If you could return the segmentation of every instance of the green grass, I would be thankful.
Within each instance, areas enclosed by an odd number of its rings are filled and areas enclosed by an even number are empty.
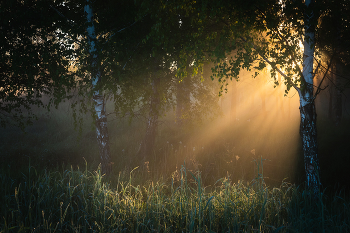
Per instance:
[[[284,182],[277,188],[269,188],[265,184],[260,174],[251,182],[240,181],[234,184],[228,177],[220,179],[210,186],[203,186],[200,172],[192,173],[183,166],[171,176],[157,181],[142,181],[142,172],[135,169],[128,174],[121,171],[118,176],[104,177],[97,171],[65,169],[53,172],[46,171],[38,172],[30,165],[28,171],[24,172],[16,179],[12,178],[7,172],[2,172],[0,176],[1,194],[0,233],[11,232],[350,232],[350,202],[344,198],[344,193],[332,196],[321,194],[319,200],[313,199],[309,193],[296,186]]]

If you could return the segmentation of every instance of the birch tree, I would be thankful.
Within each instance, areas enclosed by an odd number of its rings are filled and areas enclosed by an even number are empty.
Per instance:
[[[315,49],[317,42],[315,38],[315,34],[321,12],[318,5],[312,0],[307,0],[302,3],[297,1],[292,2],[284,1],[274,4],[275,10],[268,10],[256,4],[254,11],[258,18],[253,28],[253,31],[262,32],[266,36],[253,38],[248,36],[239,36],[241,40],[245,42],[246,51],[250,49],[252,59],[249,62],[248,69],[255,66],[258,70],[268,65],[271,67],[271,76],[276,80],[276,73],[282,76],[287,87],[286,94],[292,87],[298,92],[300,103],[300,134],[304,159],[304,165],[306,177],[306,187],[312,191],[315,197],[318,195],[320,187],[320,174],[318,154],[316,118],[315,99],[322,89],[322,80],[317,87],[314,83],[315,74],[320,71],[318,66],[314,64],[314,60],[320,63],[320,53],[316,53]],[[329,62],[327,67],[323,71],[323,79],[327,74],[331,64]]]
[[[300,115],[301,119],[300,126],[300,132],[304,157],[304,163],[307,182],[307,186],[316,194],[318,194],[320,186],[319,168],[317,140],[316,117],[316,112],[314,98],[315,100],[313,80],[314,76],[314,65],[313,67],[315,50],[315,28],[314,21],[316,16],[313,7],[313,0],[305,0],[306,9],[304,15],[304,40],[303,47],[304,45],[303,60],[301,78],[301,87],[294,86],[298,93],[300,100]]]
[[[78,96],[71,103],[75,120],[82,127],[81,114],[88,113],[92,115],[95,125],[102,174],[110,174],[112,166],[107,123],[107,116],[113,114],[119,117],[128,113],[132,113],[138,101],[140,94],[135,86],[140,80],[140,74],[143,68],[142,64],[144,57],[134,56],[138,51],[147,30],[147,23],[142,16],[136,21],[137,10],[133,2],[127,1],[92,1],[88,0],[76,1],[68,1],[57,1],[49,7],[68,25],[57,29],[63,35],[74,45],[67,49],[67,53],[71,55],[75,69],[74,73],[75,77],[74,88],[69,89]],[[114,109],[106,109],[107,99],[113,101]]]
[[[319,167],[317,139],[315,99],[319,89],[314,93],[314,83],[315,35],[315,30],[318,12],[314,10],[314,2],[311,0],[306,0],[303,7],[301,4],[290,4],[283,1],[281,4],[275,3],[274,8],[279,10],[270,11],[256,4],[254,9],[252,9],[258,20],[254,23],[251,29],[253,33],[265,33],[264,37],[258,36],[254,38],[248,35],[239,35],[234,39],[243,41],[244,50],[249,54],[236,55],[234,58],[230,58],[231,64],[240,60],[249,71],[254,65],[258,70],[263,68],[267,65],[271,66],[271,75],[278,86],[278,81],[276,77],[277,73],[283,77],[287,88],[286,93],[291,88],[295,88],[299,94],[300,106],[300,134],[302,145],[306,178],[306,186],[317,196],[320,188]],[[222,66],[232,70],[238,68],[223,62]],[[298,16],[292,13],[298,13],[302,16],[299,20],[289,21],[288,17],[292,19]],[[300,11],[295,11],[287,7],[297,7]],[[302,48],[299,47],[299,41],[302,41]],[[223,22],[228,25],[230,22]]]
[[[319,65],[323,55],[317,47],[318,39],[323,36],[318,34],[320,20],[330,8],[339,6],[324,5],[324,2],[311,0],[299,1],[248,1],[217,1],[213,2],[201,1],[168,1],[162,5],[163,15],[181,15],[189,17],[193,28],[182,36],[190,41],[184,44],[183,49],[194,56],[197,62],[203,61],[205,57],[210,57],[215,64],[213,77],[221,82],[224,86],[228,79],[238,79],[241,70],[255,71],[254,77],[258,78],[259,71],[267,66],[271,67],[271,76],[278,86],[277,74],[283,77],[283,81],[286,86],[286,94],[292,87],[297,90],[300,102],[300,135],[302,146],[306,179],[306,187],[311,190],[317,197],[320,187],[320,174],[318,156],[315,99],[325,86],[322,80],[317,87],[314,82],[314,78],[317,73],[322,73],[323,80],[329,71],[331,63],[329,60],[325,68]],[[163,17],[158,17],[160,25]],[[158,16],[162,14],[158,12]]]
[[[111,169],[111,164],[109,142],[107,123],[106,108],[106,104],[105,97],[103,91],[99,89],[98,85],[101,81],[101,75],[100,64],[98,64],[98,52],[96,48],[97,47],[96,42],[97,44],[96,34],[93,19],[93,10],[90,4],[89,0],[87,0],[85,5],[84,10],[86,14],[87,26],[87,34],[89,49],[89,53],[91,57],[91,80],[93,92],[93,98],[95,114],[96,130],[96,134],[99,148],[99,152],[101,164],[101,169],[102,173],[109,174]]]

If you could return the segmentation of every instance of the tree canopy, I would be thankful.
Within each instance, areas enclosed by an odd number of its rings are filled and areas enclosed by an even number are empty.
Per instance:
[[[59,25],[59,21],[54,23],[57,18],[52,16],[49,6],[46,2],[38,1],[2,1],[0,4],[2,19],[0,27],[1,42],[0,43],[0,56],[1,62],[0,69],[0,87],[0,121],[2,126],[12,123],[24,127],[33,120],[34,116],[30,111],[31,105],[44,106],[41,96],[50,94],[55,96],[55,101],[50,102],[58,103],[65,90],[60,87],[63,85],[68,86],[72,85],[74,81],[68,70],[69,63],[68,56],[65,49],[68,45],[61,42],[61,38],[56,35]]]

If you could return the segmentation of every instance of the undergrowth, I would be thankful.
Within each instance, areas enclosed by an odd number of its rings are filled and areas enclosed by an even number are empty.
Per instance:
[[[1,194],[0,233],[11,232],[350,232],[350,201],[345,199],[346,194],[342,193],[332,196],[327,196],[321,192],[319,199],[315,200],[308,192],[297,186],[284,182],[277,188],[270,188],[266,186],[262,174],[258,173],[255,179],[250,182],[240,181],[234,184],[228,175],[210,186],[203,186],[200,172],[190,172],[184,164],[180,169],[167,179],[142,181],[142,173],[134,169],[128,174],[121,172],[116,176],[106,177],[102,176],[99,170],[95,171],[83,170],[70,168],[52,172],[48,171],[38,172],[32,166],[17,179],[11,177],[8,173],[3,171],[0,175]]]

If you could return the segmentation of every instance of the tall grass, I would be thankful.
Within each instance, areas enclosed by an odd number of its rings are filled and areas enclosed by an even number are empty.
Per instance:
[[[350,201],[343,198],[344,194],[339,194],[331,197],[321,194],[320,199],[315,201],[308,192],[288,183],[282,183],[279,188],[267,188],[260,173],[252,182],[240,181],[234,184],[228,176],[221,179],[211,186],[203,186],[200,172],[190,172],[184,164],[177,172],[167,179],[143,182],[140,177],[142,173],[134,170],[128,174],[121,172],[115,177],[102,177],[99,171],[64,169],[54,172],[46,171],[40,174],[32,167],[22,174],[20,180],[12,179],[6,172],[0,175],[1,194],[0,233],[11,232],[350,232]]]

